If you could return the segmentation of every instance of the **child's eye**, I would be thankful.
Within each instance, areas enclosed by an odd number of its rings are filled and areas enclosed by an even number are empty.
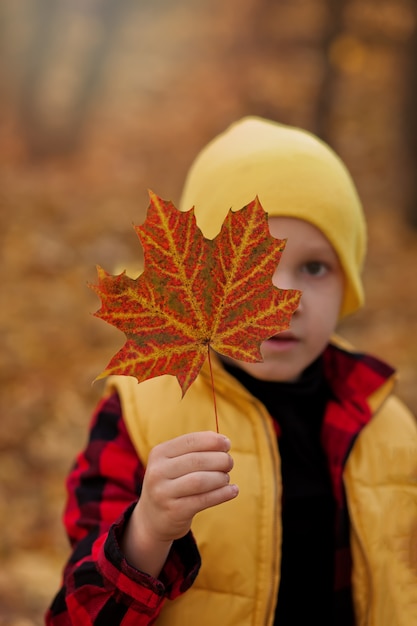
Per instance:
[[[312,276],[320,276],[324,275],[327,271],[328,270],[328,266],[324,263],[319,261],[312,261],[304,264],[303,269],[304,272],[307,273]]]

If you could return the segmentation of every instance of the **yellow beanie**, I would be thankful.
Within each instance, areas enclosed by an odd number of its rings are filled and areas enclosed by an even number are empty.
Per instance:
[[[270,216],[281,216],[298,218],[311,223],[325,235],[336,251],[345,275],[345,291],[340,317],[347,316],[363,304],[363,292],[361,273],[366,247],[366,226],[361,204],[352,180],[342,161],[328,146],[313,135],[303,130],[255,117],[246,117],[232,125],[208,144],[199,154],[192,165],[186,179],[180,204],[180,210],[187,210],[194,206],[198,225],[206,237],[213,238],[219,231],[229,209],[238,210],[258,196],[263,207]]]

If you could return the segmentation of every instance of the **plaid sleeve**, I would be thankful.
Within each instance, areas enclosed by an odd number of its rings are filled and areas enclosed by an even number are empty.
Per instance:
[[[79,455],[67,481],[68,498],[64,514],[64,523],[73,550],[65,568],[62,585],[46,615],[46,625],[51,626],[103,626],[107,624],[128,626],[132,625],[143,626],[154,623],[166,598],[174,599],[189,588],[197,575],[200,564],[200,557],[191,533],[174,543],[163,570],[157,579],[137,570],[127,562],[120,548],[120,540],[131,513],[140,494],[144,472],[144,468],[131,442],[121,415],[119,398],[115,395],[102,401],[93,416],[88,443],[85,450]]]

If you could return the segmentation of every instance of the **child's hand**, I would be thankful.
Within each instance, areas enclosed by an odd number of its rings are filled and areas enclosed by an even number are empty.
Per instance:
[[[159,574],[174,539],[182,537],[189,531],[193,517],[199,511],[232,499],[239,493],[236,485],[230,485],[228,472],[232,469],[233,461],[228,452],[230,448],[230,441],[222,435],[208,431],[187,434],[161,444],[155,447],[150,454],[144,480],[141,497],[133,513],[123,541],[123,548],[129,561],[139,569],[155,576]]]
[[[232,469],[233,461],[229,454],[230,442],[222,435],[211,432],[198,432],[185,435],[158,445],[151,451],[145,476],[141,498],[138,504],[142,525],[153,538],[160,541],[171,541],[185,535],[190,528],[192,519],[197,512],[231,499],[236,495],[236,488],[230,485],[228,472]]]

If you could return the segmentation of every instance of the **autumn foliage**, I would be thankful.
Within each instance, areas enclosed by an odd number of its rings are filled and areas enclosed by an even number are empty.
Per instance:
[[[99,284],[92,287],[101,299],[102,305],[95,315],[118,328],[126,334],[126,342],[98,378],[114,374],[134,376],[140,382],[166,373],[176,376],[184,394],[195,379],[211,348],[220,354],[247,362],[262,362],[260,347],[261,342],[287,328],[301,295],[297,290],[282,290],[272,285],[272,277],[285,246],[285,240],[274,239],[269,233],[267,215],[257,199],[237,212],[229,211],[219,234],[213,239],[205,238],[196,223],[194,208],[183,213],[151,192],[146,221],[135,228],[143,247],[145,264],[143,272],[135,279],[124,273],[114,276],[98,267]]]

